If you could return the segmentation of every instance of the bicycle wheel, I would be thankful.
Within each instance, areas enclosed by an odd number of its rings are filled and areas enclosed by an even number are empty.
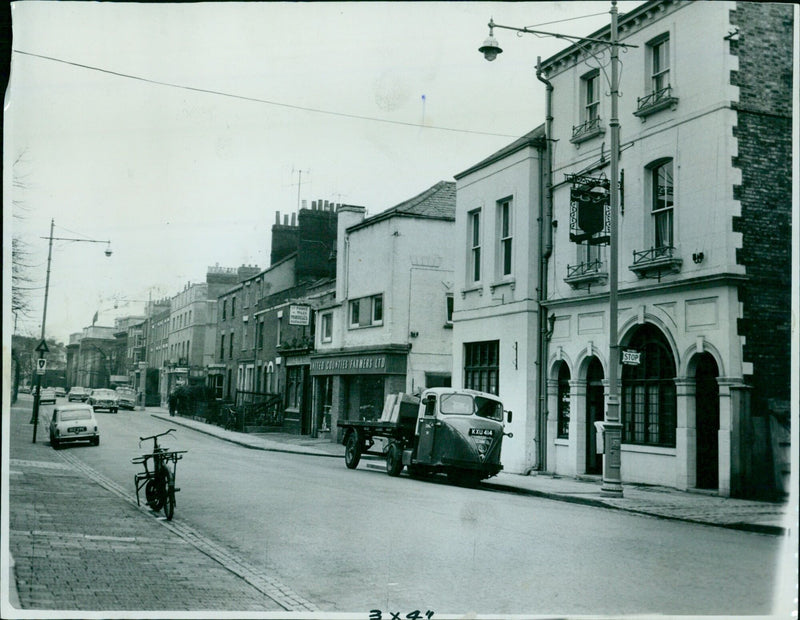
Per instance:
[[[160,486],[161,488],[159,477],[154,477],[147,481],[145,488],[146,504],[154,511],[158,511],[164,506],[164,495],[161,491]]]
[[[167,521],[172,520],[174,514],[175,502],[175,495],[174,474],[171,472],[167,472],[167,476],[168,474],[164,506],[164,510]]]

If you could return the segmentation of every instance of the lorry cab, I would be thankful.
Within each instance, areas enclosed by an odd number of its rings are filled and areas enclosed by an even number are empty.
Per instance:
[[[504,434],[504,421],[511,421],[511,412],[505,412],[501,401],[495,395],[467,389],[445,388],[431,388],[421,393],[416,425],[414,446],[403,451],[403,463],[412,475],[445,471],[452,478],[460,482],[475,482],[495,475],[502,470],[500,455]]]

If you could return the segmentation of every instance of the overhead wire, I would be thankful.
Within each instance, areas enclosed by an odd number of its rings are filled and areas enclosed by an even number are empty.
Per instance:
[[[517,135],[430,125],[388,119],[315,108],[215,90],[162,81],[85,64],[17,49],[12,52],[19,54],[51,61],[114,76],[156,85],[225,97],[295,110],[359,120],[434,130],[496,137],[517,138]]]

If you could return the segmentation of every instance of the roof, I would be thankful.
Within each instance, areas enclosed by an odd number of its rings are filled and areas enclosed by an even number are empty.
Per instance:
[[[456,183],[449,181],[441,181],[412,198],[398,204],[349,228],[348,230],[358,229],[388,218],[397,216],[447,220],[454,221],[456,206]]]
[[[453,176],[458,180],[491,164],[501,160],[518,151],[529,147],[540,148],[544,148],[545,144],[545,125],[543,124],[514,141],[468,169]]]

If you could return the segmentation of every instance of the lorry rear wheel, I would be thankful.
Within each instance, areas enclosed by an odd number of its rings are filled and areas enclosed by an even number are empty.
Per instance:
[[[347,468],[356,469],[360,461],[362,449],[362,442],[358,432],[354,430],[349,434],[345,448],[345,461]]]
[[[403,469],[402,452],[400,448],[396,443],[392,443],[389,447],[386,459],[386,470],[389,475],[395,477],[400,475]]]

